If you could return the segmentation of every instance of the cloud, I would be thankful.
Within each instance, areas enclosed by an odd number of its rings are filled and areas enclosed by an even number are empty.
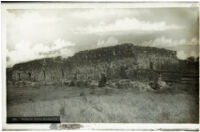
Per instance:
[[[197,57],[199,56],[199,53],[194,51],[191,51],[190,54],[190,56]]]
[[[192,51],[188,54],[186,53],[184,52],[186,51],[180,50],[178,51],[177,52],[177,56],[178,58],[183,60],[188,58],[189,57],[193,57],[197,58],[199,56],[198,52]]]
[[[161,38],[157,38],[152,42],[152,46],[153,46],[157,47],[155,46],[160,47],[171,47],[181,45],[186,44],[186,40],[184,39],[176,40],[169,38],[167,38],[163,36]]]
[[[15,15],[17,14],[7,12],[7,28],[8,44],[7,46],[9,49],[16,45],[16,43],[20,43],[23,40],[27,41],[31,41],[33,43],[39,42],[46,41],[50,39],[56,39],[54,35],[54,33],[58,33],[58,32],[55,26],[59,21],[60,19],[56,16],[43,16],[40,14],[36,12],[31,12],[27,11],[27,12],[21,14]]]
[[[140,31],[147,31],[151,32],[156,31],[162,31],[175,29],[179,29],[184,28],[178,25],[172,24],[167,24],[167,23],[163,21],[159,22],[156,22],[142,21],[135,18],[126,18],[124,19],[119,19],[114,22],[115,23],[109,24],[105,24],[104,22],[100,22],[98,25],[94,26],[89,26],[84,28],[80,28],[79,30],[84,32],[93,33],[101,33],[108,32],[125,31],[130,31],[130,30],[142,32]]]
[[[134,43],[140,45],[145,45],[166,48],[178,51],[183,50],[186,55],[195,54],[189,52],[194,51],[196,52],[195,47],[198,43],[198,22],[197,24],[198,9],[180,8],[182,9],[176,8],[172,9],[166,8],[167,9],[153,8],[141,8],[139,9],[127,8],[69,8],[67,9],[47,9],[43,10],[37,9],[8,9],[6,16],[6,37],[7,52],[9,56],[8,63],[12,63],[11,65],[25,61],[51,56],[61,55],[65,57],[82,50],[90,49],[128,42]],[[189,46],[179,49],[177,46],[181,47],[186,44]],[[73,44],[73,45],[65,47],[66,43]]]
[[[99,40],[97,43],[97,47],[103,47],[110,46],[118,44],[118,40],[117,39],[113,37],[110,37],[106,40]]]
[[[187,58],[189,56],[182,50],[177,52],[177,56],[178,58],[183,60]]]
[[[74,48],[75,44],[71,42],[66,41],[61,39],[57,39],[59,40],[56,40],[49,46],[45,44],[41,43],[33,44],[31,42],[25,41],[21,41],[21,42],[16,44],[15,50],[9,51],[7,49],[7,56],[9,59],[7,62],[7,66],[11,66],[19,62],[24,62],[32,60],[37,59],[48,57],[53,57],[60,56],[65,57],[72,56],[74,53],[73,46]]]
[[[180,59],[185,59],[191,56],[196,57],[198,57],[198,50],[195,50],[191,48],[194,47],[198,48],[198,39],[195,37],[192,38],[188,40],[184,39],[176,39],[168,38],[164,36],[163,36],[159,38],[155,38],[154,40],[144,41],[140,44],[143,46],[150,46],[155,47],[164,48],[177,51],[177,57]],[[190,49],[187,48],[190,47]]]
[[[193,37],[193,38],[189,40],[183,39],[174,39],[163,36],[162,36],[158,38],[153,39],[155,40],[143,41],[141,45],[144,46],[148,46],[159,47],[163,48],[170,47],[174,47],[184,45],[198,45],[198,41],[197,38]]]
[[[81,19],[87,19],[91,21],[92,20],[100,20],[105,19],[103,20],[107,19],[120,18],[132,16],[138,16],[142,14],[149,14],[149,11],[145,9],[139,11],[139,10],[130,9],[126,9],[116,8],[118,9],[112,8],[114,9],[106,8],[92,8],[90,9],[82,9],[72,12],[71,15],[76,18]]]

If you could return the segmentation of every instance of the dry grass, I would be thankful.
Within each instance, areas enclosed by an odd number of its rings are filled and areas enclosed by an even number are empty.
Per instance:
[[[106,89],[100,89],[104,91],[103,94],[97,94],[99,89],[94,89],[93,89],[92,94],[85,90],[84,94],[79,95],[83,90],[79,92],[78,96],[73,97],[69,98],[64,98],[69,93],[65,92],[66,95],[60,98],[56,98],[56,96],[51,100],[32,100],[34,101],[18,104],[13,104],[8,106],[8,115],[11,116],[56,116],[60,115],[62,122],[76,122],[89,123],[94,122],[109,123],[113,123],[117,122],[122,123],[191,123],[198,122],[198,106],[195,97],[189,94],[181,93],[182,92],[171,94],[172,93],[167,93],[148,91],[137,91],[134,89],[124,90],[126,89],[117,89],[117,93],[113,92],[116,90],[112,89],[104,88]]]

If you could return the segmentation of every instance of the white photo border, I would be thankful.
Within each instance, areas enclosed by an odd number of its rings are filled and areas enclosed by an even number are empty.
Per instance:
[[[1,66],[2,95],[1,93],[2,99],[2,124],[3,130],[50,130],[54,129],[59,130],[67,129],[86,130],[140,130],[144,131],[145,130],[172,130],[174,131],[179,130],[190,130],[194,131],[199,130],[199,124],[168,124],[162,123],[164,124],[154,123],[99,123],[70,123],[52,124],[48,123],[36,124],[38,123],[32,124],[7,124],[6,121],[6,84],[6,25],[6,9],[45,9],[72,8],[128,8],[166,8],[179,7],[177,8],[185,7],[192,8],[194,7],[199,8],[200,3],[196,2],[155,2],[151,3],[147,2],[111,2],[112,3],[106,2],[79,2],[76,1],[72,3],[68,2],[26,2],[25,3],[21,2],[20,3],[14,2],[2,3],[1,8]],[[76,125],[80,127],[69,127],[74,125]],[[54,125],[54,127],[51,126]]]

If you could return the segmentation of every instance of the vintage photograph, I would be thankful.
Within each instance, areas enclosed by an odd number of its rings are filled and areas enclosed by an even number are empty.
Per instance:
[[[92,8],[71,8],[19,9],[6,9],[5,17],[6,19],[6,111],[7,123],[28,122],[40,123],[45,122],[78,123],[199,123],[199,17],[199,11],[198,7],[144,8],[96,8]]]

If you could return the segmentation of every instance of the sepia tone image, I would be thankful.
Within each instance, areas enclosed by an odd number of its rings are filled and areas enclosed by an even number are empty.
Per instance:
[[[59,117],[60,122],[71,123],[198,123],[199,115],[199,48],[198,44],[199,40],[199,13],[198,8],[172,8],[76,8],[54,9],[6,9],[6,76],[7,108],[7,118],[18,117]]]

